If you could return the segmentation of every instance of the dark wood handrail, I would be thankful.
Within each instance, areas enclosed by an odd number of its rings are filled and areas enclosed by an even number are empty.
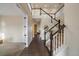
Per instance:
[[[63,29],[64,29],[65,25],[62,25],[60,29],[59,29],[54,33],[52,34],[53,36],[58,32]]]
[[[47,31],[46,33],[50,31],[52,29],[60,23],[58,23],[56,24]]]
[[[41,10],[46,13],[49,17],[51,17],[51,21],[53,19],[54,20],[58,22],[59,21],[54,18],[48,13],[44,10],[41,8],[31,8],[34,9],[39,9],[40,11],[40,16],[41,14]]]
[[[52,17],[52,16],[41,8],[31,8],[34,9],[39,9],[46,13],[48,16]]]
[[[62,25],[60,29],[58,29],[55,33],[51,34],[54,36],[54,35],[65,27],[65,25]],[[60,23],[57,23],[56,25],[49,29],[46,33],[48,32],[57,25]],[[46,39],[46,41],[47,41],[47,40]]]
[[[65,6],[63,5],[53,14],[55,15]]]
[[[49,16],[52,18],[50,19],[52,19],[58,22],[59,21],[54,18],[48,13],[41,8],[39,8]]]
[[[40,9],[44,12],[49,16],[52,17],[52,16],[41,8]]]
[[[32,8],[32,10],[40,10],[40,8]],[[47,13],[50,14],[55,14],[53,13]],[[43,14],[43,13],[42,12],[42,14]]]
[[[52,19],[58,22],[59,21],[55,19],[57,18],[54,18]]]

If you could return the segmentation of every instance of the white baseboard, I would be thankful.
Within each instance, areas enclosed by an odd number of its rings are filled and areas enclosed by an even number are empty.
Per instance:
[[[67,54],[65,53],[67,53],[66,49],[68,49],[64,46],[60,48],[59,49],[59,50],[55,56],[66,56]]]

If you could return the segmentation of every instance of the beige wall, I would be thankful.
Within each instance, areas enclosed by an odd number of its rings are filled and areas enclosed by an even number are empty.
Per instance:
[[[23,17],[21,16],[0,16],[0,34],[4,33],[5,34],[5,38],[4,41],[11,42],[24,42],[25,41],[23,35]]]
[[[74,55],[72,56],[76,55],[74,56],[79,56],[79,4],[75,3],[71,3],[73,4],[70,3],[69,4],[65,4],[64,11],[65,20],[64,21],[66,26],[65,31],[65,40],[67,41],[65,41],[68,48],[67,50],[68,54],[66,55]]]

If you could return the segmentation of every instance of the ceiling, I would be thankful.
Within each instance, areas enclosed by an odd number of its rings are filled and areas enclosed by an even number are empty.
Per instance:
[[[20,15],[20,16],[24,13],[17,7],[16,3],[0,3],[0,15]]]
[[[54,13],[64,5],[63,3],[31,3],[32,11],[32,17],[37,19],[34,19],[34,21],[40,22],[40,15],[40,10],[37,8],[41,8],[45,11],[51,15]],[[41,12],[42,14],[46,14],[43,12]],[[38,20],[38,18],[39,18],[39,19]]]
[[[41,8],[48,12],[49,13],[54,13],[64,4],[62,3],[31,3],[31,7],[34,8]]]

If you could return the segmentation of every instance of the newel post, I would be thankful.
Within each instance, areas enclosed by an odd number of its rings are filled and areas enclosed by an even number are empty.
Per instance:
[[[59,35],[60,45],[61,47],[61,29],[60,20],[58,21],[59,23],[58,29],[59,31]]]
[[[46,31],[44,31],[44,47],[46,44]]]
[[[51,30],[50,35],[50,56],[54,55],[53,54],[53,40],[52,42],[53,38],[53,35]]]
[[[58,22],[59,24],[58,29],[60,30],[60,19]],[[59,31],[59,32],[60,32],[61,31]]]

